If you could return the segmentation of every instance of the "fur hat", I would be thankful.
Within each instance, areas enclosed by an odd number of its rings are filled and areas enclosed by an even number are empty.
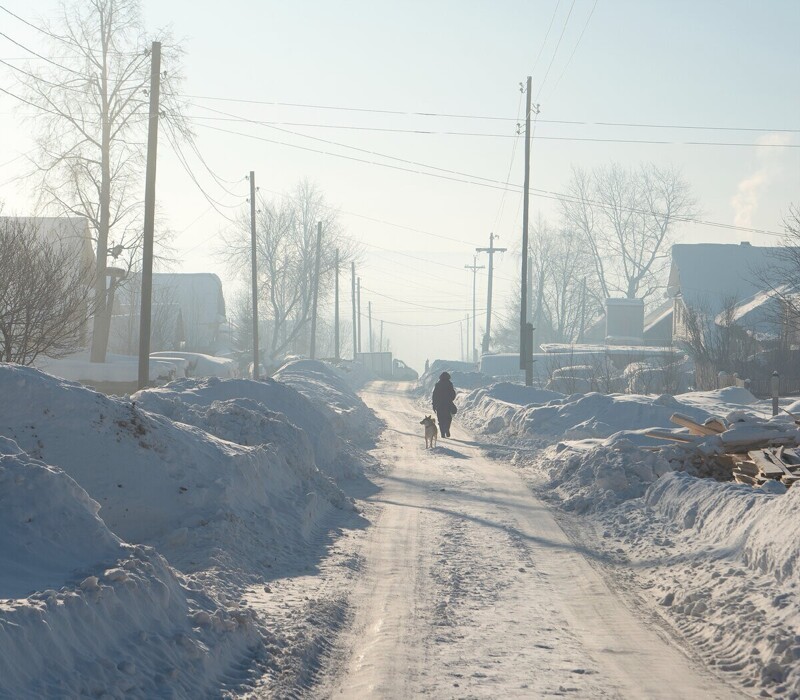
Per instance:
[[[445,371],[440,374],[440,379],[450,380],[451,376],[447,371]]]

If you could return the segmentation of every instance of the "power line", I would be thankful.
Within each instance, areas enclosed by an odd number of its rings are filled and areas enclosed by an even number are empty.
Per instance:
[[[206,128],[243,137],[316,153],[391,169],[457,182],[495,189],[510,189],[500,181],[467,174],[423,164],[419,164],[431,169],[454,173],[464,177],[455,177],[368,160],[334,152],[326,151],[258,136],[207,125],[200,125]],[[777,236],[784,236],[780,232],[744,227],[716,222],[711,222],[689,217],[680,217],[674,216],[673,220],[678,221],[734,230]],[[541,189],[531,188],[531,194],[537,197],[564,202],[583,201],[594,206],[609,209],[610,205],[591,200],[582,200],[573,196]],[[659,213],[640,209],[625,207],[626,211],[650,215]],[[511,191],[519,192],[521,186],[513,185]],[[470,180],[465,178],[476,178],[483,181]],[[382,154],[374,153],[375,155],[382,156]],[[393,156],[384,156],[389,158]]]
[[[0,35],[24,50],[40,59],[45,61],[53,65],[62,70],[72,73],[86,79],[84,74],[62,65],[36,52],[15,40],[4,33],[0,31]]]
[[[544,77],[539,84],[539,89],[537,93],[536,102],[539,103],[539,97],[548,77],[557,53],[562,41],[575,4],[575,0],[572,1],[560,35],[549,64]]]
[[[518,122],[520,118],[468,114],[424,112],[326,105],[293,103],[274,101],[185,94],[180,96],[185,98],[272,106],[372,113],[405,116],[418,116],[444,118],[450,118]],[[800,133],[800,129],[696,125],[647,123],[635,122],[600,122],[581,120],[571,120],[541,119],[541,123],[569,125],[641,128],[660,128],[710,130]]]
[[[593,5],[574,47],[566,63],[553,88],[553,92],[557,89],[560,82],[567,70],[588,27],[597,5],[598,0],[594,0]]]
[[[511,134],[413,129],[374,127],[354,125],[259,120],[234,115],[198,105],[202,109],[229,116],[223,117],[193,117],[200,120],[256,124],[270,128],[285,126],[371,132],[425,135],[439,135],[486,138],[515,139],[514,149],[521,134]],[[800,145],[789,144],[742,142],[690,141],[618,138],[534,135],[530,136],[532,140],[549,141],[564,141],[653,145],[706,146],[767,148],[800,148]],[[278,129],[293,134],[311,138],[315,137],[288,130]],[[349,148],[354,147],[320,139],[324,142]],[[541,123],[547,123],[547,120],[537,120]]]

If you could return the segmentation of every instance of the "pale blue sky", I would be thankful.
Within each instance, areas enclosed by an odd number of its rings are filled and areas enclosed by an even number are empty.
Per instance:
[[[521,97],[516,85],[531,73],[542,119],[800,130],[800,1],[599,0],[587,27],[594,0],[342,2],[191,2],[187,0],[145,0],[143,6],[148,27],[171,24],[176,35],[186,37],[185,94],[404,111],[517,117]],[[197,128],[198,142],[209,163],[226,179],[236,179],[253,168],[263,189],[288,192],[302,176],[314,180],[341,210],[437,234],[432,237],[342,213],[346,229],[369,246],[361,273],[363,287],[404,301],[445,308],[426,311],[376,295],[372,297],[375,319],[425,324],[457,320],[471,305],[471,275],[461,266],[471,262],[474,246],[486,246],[491,229],[501,236],[499,245],[514,247],[520,237],[519,195],[360,163]],[[627,144],[536,139],[533,146],[532,187],[558,192],[564,190],[572,164],[589,168],[615,161],[631,165],[648,160],[680,167],[693,188],[707,220],[779,231],[788,203],[800,201],[800,149]],[[435,166],[506,181],[514,139],[392,133],[285,126],[291,130]],[[207,254],[225,220],[210,210],[162,141],[159,156],[158,192],[160,205],[179,235],[178,247],[185,255],[184,270],[222,270]],[[318,124],[514,134],[514,122],[432,118],[196,100],[196,104],[254,119]],[[800,134],[541,124],[536,136],[753,143],[759,138],[800,145]],[[437,329],[386,329],[397,354],[418,367],[426,356],[459,356],[458,323]],[[0,164],[31,147],[8,98],[0,94]],[[683,241],[769,243],[771,237],[695,225],[682,228]],[[204,123],[322,150],[348,151],[263,127],[210,120]],[[0,30],[40,51],[47,49],[40,35],[0,12]],[[519,270],[508,254],[498,262],[496,303],[499,313]],[[53,1],[0,0],[2,5],[28,19],[52,15]],[[12,210],[26,207],[24,193],[8,181],[16,164],[0,168],[0,196]],[[556,202],[532,197],[532,216],[557,217]],[[519,140],[510,182],[522,183],[522,144]],[[17,57],[24,53],[0,37],[0,57]],[[0,85],[13,87],[12,71],[0,66]],[[210,192],[227,203],[238,203],[205,179]],[[484,308],[485,277],[479,276],[479,308]],[[220,116],[197,107],[195,117]],[[393,255],[384,249],[401,250],[416,258]],[[733,204],[740,187],[748,194]]]

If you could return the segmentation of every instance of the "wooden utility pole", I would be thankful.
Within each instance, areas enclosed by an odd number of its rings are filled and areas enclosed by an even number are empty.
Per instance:
[[[352,330],[353,352],[353,360],[355,361],[358,350],[357,336],[358,330],[357,305],[356,296],[356,283],[355,264],[353,260],[351,263],[351,283],[352,305]]]
[[[311,327],[310,350],[309,355],[311,359],[316,359],[316,339],[317,317],[318,298],[320,269],[322,230],[322,222],[318,221],[317,226],[317,234],[315,264],[315,270],[313,284],[312,309]]]
[[[149,366],[152,301],[152,274],[153,262],[156,176],[160,88],[161,42],[152,42],[148,136],[144,212],[142,281],[140,315],[138,373],[138,388],[143,389],[149,384]],[[108,301],[104,298],[104,322],[110,321],[111,309],[106,308]],[[107,273],[103,270],[104,280]],[[102,251],[102,255],[106,256],[106,251]]]
[[[252,377],[255,381],[259,379],[260,352],[259,347],[259,324],[258,301],[257,256],[256,229],[256,195],[255,176],[254,171],[250,171],[249,175],[250,191],[250,215],[251,237],[251,281],[253,332],[253,368]]]
[[[340,358],[340,339],[339,328],[340,324],[339,313],[339,253],[338,248],[335,251],[335,301],[334,324],[334,357],[337,362]]]
[[[492,295],[493,273],[493,255],[497,252],[505,252],[507,248],[498,248],[494,247],[494,240],[500,237],[490,232],[490,242],[488,248],[476,248],[476,252],[485,252],[489,254],[488,269],[487,302],[487,311],[486,326],[482,344],[482,354],[488,353],[489,348],[491,325]]]
[[[372,323],[371,300],[368,303],[368,317],[369,323],[368,321],[369,341],[369,349],[370,353],[373,353],[373,340]]]
[[[358,324],[358,329],[357,333],[358,337],[358,352],[361,353],[362,351],[362,347],[361,340],[362,336],[361,329],[361,297],[360,290],[361,292],[360,276],[357,280],[357,300],[358,312],[357,316]]]
[[[526,351],[528,312],[528,237],[529,191],[530,157],[531,142],[530,135],[531,95],[531,77],[528,76],[526,84],[526,111],[524,175],[523,210],[521,265],[520,312],[520,368],[525,370],[527,363],[528,352]]]
[[[385,321],[381,320],[380,325],[380,346],[379,351],[383,353],[383,336],[384,322]]]
[[[476,282],[477,270],[484,269],[484,266],[477,266],[477,256],[473,256],[473,266],[465,265],[464,267],[473,271],[472,320],[472,348],[470,354],[472,358],[472,362],[478,363],[476,336]]]

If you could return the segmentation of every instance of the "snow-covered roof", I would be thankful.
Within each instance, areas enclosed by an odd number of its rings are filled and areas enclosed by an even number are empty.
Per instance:
[[[744,243],[740,244],[678,244],[672,246],[672,261],[667,293],[672,297],[681,296],[686,305],[714,317],[731,301],[740,302],[762,291],[768,286],[763,279],[770,270],[775,270],[774,278],[777,285],[781,280],[781,269],[785,264],[786,256],[780,256],[781,249],[776,247],[760,247]]]
[[[783,295],[793,295],[790,285],[780,285],[774,290],[762,290],[744,300],[734,308],[731,317],[727,319],[724,311],[716,316],[716,324],[723,325],[729,321],[733,321],[755,337],[762,340],[778,338],[781,334],[784,316],[784,309],[781,299]]]

